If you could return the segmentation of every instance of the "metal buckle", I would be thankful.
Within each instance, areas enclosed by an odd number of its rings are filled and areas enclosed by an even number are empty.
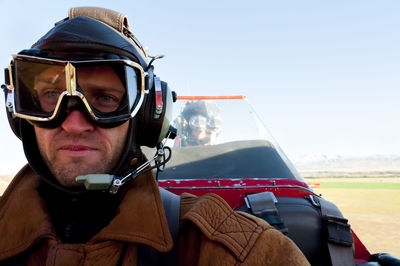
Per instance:
[[[312,204],[313,205],[318,208],[322,207],[321,206],[320,201],[319,203],[318,197],[311,195],[307,196],[309,197],[306,196],[306,200],[307,198]]]

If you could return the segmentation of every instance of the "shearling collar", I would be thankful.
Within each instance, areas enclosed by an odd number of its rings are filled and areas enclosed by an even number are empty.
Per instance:
[[[25,166],[16,176],[3,195],[0,201],[0,260],[23,252],[42,239],[46,238],[59,243],[61,242],[56,234],[50,218],[47,212],[45,203],[36,190],[41,181],[40,177],[35,174],[29,166]],[[148,245],[161,252],[169,251],[172,247],[173,243],[168,227],[157,185],[151,173],[139,177],[133,182],[127,184],[115,217],[112,221],[89,241],[88,245],[110,240],[113,241],[142,244]]]

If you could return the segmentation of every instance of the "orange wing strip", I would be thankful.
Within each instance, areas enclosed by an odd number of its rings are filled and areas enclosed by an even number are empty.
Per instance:
[[[223,96],[178,96],[177,99],[180,100],[225,100],[242,99],[246,99],[246,96],[242,95],[225,95]]]

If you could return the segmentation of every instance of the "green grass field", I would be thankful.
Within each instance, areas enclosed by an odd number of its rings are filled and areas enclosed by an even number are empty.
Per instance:
[[[376,189],[399,190],[400,188],[400,183],[369,183],[349,182],[328,182],[324,183],[323,188],[338,189],[369,189]]]
[[[400,257],[400,229],[400,178],[311,178],[306,180],[310,183],[319,183],[320,187],[314,189],[316,193],[333,202],[340,208],[343,214],[349,221],[353,229],[364,244],[371,253],[386,252],[398,257]]]

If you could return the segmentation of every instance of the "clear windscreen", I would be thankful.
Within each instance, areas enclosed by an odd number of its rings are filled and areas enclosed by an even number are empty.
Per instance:
[[[244,96],[231,96],[230,99],[196,100],[178,100],[173,106],[173,126],[178,129],[178,136],[173,140],[167,140],[166,145],[172,148],[172,156],[164,171],[159,174],[159,179],[207,179],[220,178],[224,179],[247,178],[281,178],[303,180],[272,137],[259,117],[248,102]]]

